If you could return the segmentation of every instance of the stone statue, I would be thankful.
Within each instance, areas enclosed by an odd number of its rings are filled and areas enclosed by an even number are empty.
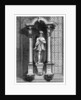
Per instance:
[[[42,56],[43,58],[42,52],[45,51],[45,47],[46,41],[44,37],[43,36],[43,31],[40,31],[40,35],[39,36],[36,40],[35,46],[34,50],[38,51],[38,55],[37,53],[38,57],[38,59],[37,63],[42,63]]]

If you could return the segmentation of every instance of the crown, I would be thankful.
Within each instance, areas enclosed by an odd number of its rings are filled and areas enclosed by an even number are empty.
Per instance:
[[[43,31],[42,30],[38,31],[42,34],[43,34]]]

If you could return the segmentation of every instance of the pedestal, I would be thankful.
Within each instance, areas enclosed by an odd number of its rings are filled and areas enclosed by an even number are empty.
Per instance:
[[[46,66],[46,75],[52,75],[53,74],[52,71],[52,64],[50,63],[51,64],[47,63]]]
[[[33,64],[28,64],[28,71],[27,75],[31,75],[29,76],[34,75],[33,70]]]
[[[28,64],[28,72],[26,72],[24,76],[24,80],[27,81],[32,82],[30,81],[34,80],[34,76],[33,69],[33,64]]]
[[[38,74],[39,75],[43,75],[43,68],[44,64],[42,63],[38,63],[37,65],[36,63]]]

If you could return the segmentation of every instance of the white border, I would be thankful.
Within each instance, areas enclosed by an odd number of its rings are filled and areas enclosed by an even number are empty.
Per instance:
[[[34,94],[32,95],[39,94],[45,95],[51,94],[56,95],[71,94],[75,94],[75,87],[76,81],[75,83],[76,77],[75,69],[76,71],[75,64],[76,66],[75,57],[75,41],[76,33],[75,35],[76,29],[75,25],[76,25],[75,19],[76,9],[75,11],[76,6],[7,6],[6,4],[5,11],[5,49],[5,68],[5,94],[9,95],[10,94],[29,95]],[[49,13],[50,15],[57,14],[55,15],[62,14],[66,14],[66,32],[64,30],[64,33],[66,33],[66,44],[64,47],[66,46],[66,84],[62,84],[62,85],[59,84],[43,83],[41,86],[40,83],[27,83],[19,85],[18,84],[14,84],[14,57],[16,58],[14,54],[14,50],[16,53],[14,46],[14,42],[15,42],[16,45],[16,41],[14,41],[14,25],[14,15],[19,14],[19,15],[21,14],[25,15],[25,14],[29,15],[38,14],[47,14]],[[64,58],[65,60],[65,56],[64,54]]]

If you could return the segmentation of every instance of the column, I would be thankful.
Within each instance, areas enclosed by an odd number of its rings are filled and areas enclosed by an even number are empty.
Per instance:
[[[49,64],[51,61],[51,57],[50,50],[51,52],[50,48],[51,50],[50,45],[50,40],[51,40],[50,36],[51,32],[50,34],[50,29],[47,29],[48,34],[47,32],[48,38],[48,51],[47,49],[48,53],[48,58],[47,59]]]
[[[44,79],[47,81],[51,81],[53,78],[54,74],[52,70],[54,68],[52,68],[54,64],[51,62],[51,33],[55,27],[55,25],[51,24],[47,24],[47,37],[48,35],[47,40],[48,38],[47,42],[48,40],[47,47],[47,61],[46,68],[46,72],[44,76]]]
[[[49,24],[47,27],[47,36],[48,36],[47,40],[48,38],[47,42],[48,40],[47,46],[48,50],[47,51],[47,60],[46,69],[46,73],[47,75],[51,75],[52,73],[51,69],[52,70],[51,57],[51,43],[50,45],[51,41],[51,29]]]
[[[29,40],[29,63],[32,64],[32,63],[33,59],[32,61],[33,56],[32,43],[32,37],[30,37]]]
[[[32,37],[32,28],[33,27],[29,26],[29,58],[28,71],[28,75],[33,75],[33,45],[32,42],[33,44]]]

